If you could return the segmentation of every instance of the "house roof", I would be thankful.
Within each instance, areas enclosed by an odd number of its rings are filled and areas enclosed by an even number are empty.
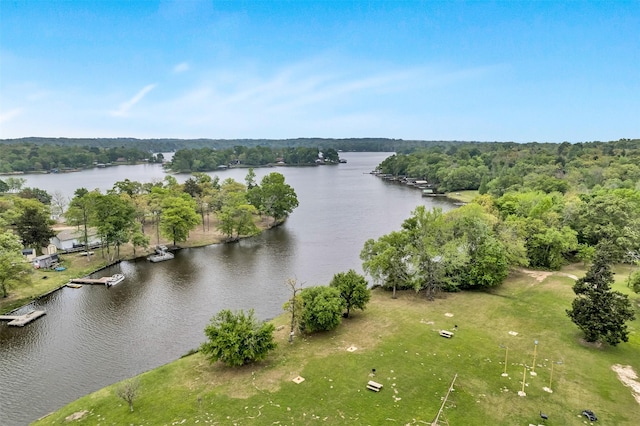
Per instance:
[[[67,241],[72,240],[79,239],[83,237],[83,230],[75,228],[69,228],[63,230],[56,234],[56,237],[61,241]],[[88,235],[91,237],[95,236],[98,232],[93,228],[88,228]]]

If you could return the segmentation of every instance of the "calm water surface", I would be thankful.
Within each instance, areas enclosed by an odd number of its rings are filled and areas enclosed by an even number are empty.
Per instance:
[[[154,264],[144,261],[126,262],[96,275],[101,276],[121,272],[127,277],[124,282],[109,289],[102,286],[85,286],[79,289],[65,288],[35,303],[33,307],[47,310],[47,315],[24,328],[12,328],[0,323],[0,424],[9,426],[26,424],[84,395],[107,385],[174,360],[202,343],[204,339],[203,329],[213,315],[221,309],[255,309],[258,318],[267,319],[279,315],[288,294],[284,281],[293,277],[308,286],[328,283],[334,274],[352,268],[362,273],[359,255],[365,241],[395,230],[417,205],[438,206],[446,210],[453,207],[446,199],[421,197],[420,190],[386,182],[369,174],[389,153],[343,153],[349,163],[336,166],[299,168],[256,169],[257,179],[274,170],[283,173],[298,195],[300,205],[283,226],[238,243],[180,250],[173,261]],[[72,196],[77,187],[106,190],[125,178],[145,182],[164,179],[165,174],[159,165],[124,166],[58,175],[27,175],[27,185]],[[234,169],[220,173],[221,180],[230,177],[242,182],[247,170]],[[178,175],[178,181],[185,181],[188,175]]]

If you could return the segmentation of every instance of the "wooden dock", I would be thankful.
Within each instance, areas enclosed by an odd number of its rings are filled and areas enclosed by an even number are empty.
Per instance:
[[[0,320],[8,320],[8,326],[17,326],[21,327],[25,325],[46,314],[46,312],[41,310],[35,310],[23,315],[0,315]]]
[[[107,281],[112,277],[102,277],[97,279],[85,278],[74,278],[70,280],[71,283],[78,284],[97,284],[106,285]]]

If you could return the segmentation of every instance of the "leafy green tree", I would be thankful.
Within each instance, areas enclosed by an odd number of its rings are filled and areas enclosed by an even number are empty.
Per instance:
[[[498,218],[485,211],[480,205],[470,204],[447,213],[446,218],[453,230],[453,237],[459,250],[466,256],[466,260],[457,272],[459,279],[459,287],[464,288],[476,288],[497,286],[507,277],[509,265],[509,257],[505,246],[496,236],[495,227],[498,223]]]
[[[562,218],[571,214],[565,210],[566,201],[559,193],[547,194],[540,191],[519,193],[508,193],[496,200],[495,204],[505,222],[517,230],[519,235],[523,238],[529,265],[534,267],[548,269],[559,269],[578,248],[577,234],[571,227],[564,225],[566,221]],[[508,239],[500,239],[504,241],[511,241]]]
[[[449,284],[448,270],[461,259],[461,253],[453,239],[451,228],[447,223],[441,209],[435,208],[429,211],[423,206],[418,206],[407,220],[403,223],[402,228],[407,232],[408,240],[407,250],[410,263],[410,276],[416,291],[425,290],[426,296],[429,300],[433,300],[434,296],[444,287],[456,287]]]
[[[363,270],[371,276],[376,284],[381,285],[383,288],[392,290],[392,298],[396,298],[396,293],[397,289],[411,288],[410,277],[408,234],[406,231],[395,231],[388,234],[384,235],[377,240],[370,239],[366,241],[363,249],[360,254],[360,257],[363,262]]]
[[[571,320],[584,332],[586,342],[604,341],[614,346],[621,342],[628,342],[628,333],[626,322],[635,319],[633,308],[627,296],[619,292],[611,290],[610,284],[614,282],[613,275],[608,264],[602,256],[596,254],[596,259],[584,277],[577,280],[573,288],[577,296],[572,303],[572,309],[566,311]]]
[[[591,263],[596,253],[596,248],[585,244],[578,244],[577,252],[576,257],[579,260],[583,262],[584,266]]]
[[[551,228],[538,221],[538,226],[534,226],[534,221],[529,221],[529,228],[531,228],[531,233],[527,239],[526,246],[531,266],[540,268],[557,270],[566,263],[566,256],[578,249],[578,242],[576,236],[577,232],[567,226],[559,228]]]
[[[339,153],[333,148],[329,148],[325,150],[324,149],[323,154],[324,160],[327,162],[334,163],[338,163],[339,161]]]
[[[342,313],[344,306],[344,301],[340,295],[340,291],[336,288],[324,286],[317,286],[303,289],[300,294],[303,304],[300,326],[301,330],[308,333],[319,331],[326,331],[335,329],[341,323]]]
[[[194,179],[193,177],[186,180],[183,185],[183,191],[188,194],[194,198],[201,195],[202,193],[202,189],[198,184],[195,178]]]
[[[630,274],[629,279],[629,287],[636,293],[640,293],[640,270],[638,270]]]
[[[214,316],[204,330],[208,340],[200,348],[201,352],[213,362],[220,360],[228,366],[239,366],[265,359],[269,352],[277,347],[273,337],[274,324],[257,321],[254,316],[254,311],[250,310],[246,316],[242,310],[234,313],[229,310],[223,310]]]
[[[180,195],[171,195],[162,200],[162,210],[160,218],[160,230],[164,236],[173,240],[174,245],[178,242],[186,241],[190,231],[194,229],[199,223],[199,216],[196,211],[196,205],[194,200],[187,194]]]
[[[17,233],[20,237],[25,247],[32,247],[38,250],[48,245],[50,240],[55,234],[49,224],[49,208],[35,199],[24,199],[18,204],[20,208],[21,212],[16,221],[15,228]]]
[[[298,205],[298,201],[297,196],[293,188],[289,185],[285,183],[285,179],[283,175],[277,172],[273,172],[263,177],[261,181],[259,193],[260,195],[260,203],[257,207],[260,212],[265,214],[274,218],[274,222],[280,222],[290,214]]]
[[[5,182],[8,187],[8,191],[6,192],[16,193],[20,191],[23,187],[26,182],[26,180],[27,179],[23,178],[10,177],[5,180]]]
[[[26,284],[30,282],[28,273],[30,264],[24,263],[21,254],[22,245],[18,236],[9,231],[0,232],[0,291],[3,298],[7,297],[9,288],[15,285]]]
[[[629,189],[616,189],[614,190],[601,190],[595,191],[591,194],[581,196],[583,203],[575,221],[572,225],[578,232],[578,238],[580,242],[593,246],[601,245],[605,240],[614,250],[615,257],[614,261],[622,261],[630,253],[640,253],[640,234],[637,230],[640,226],[640,191]]]
[[[137,181],[132,181],[127,178],[123,181],[118,181],[113,185],[113,189],[116,193],[121,194],[127,194],[128,196],[133,198],[136,195],[142,193],[143,187],[141,183]]]
[[[105,195],[100,194],[95,196],[95,202],[93,208],[93,212],[90,224],[96,227],[103,241],[106,245],[108,254],[110,257],[110,245],[113,245],[115,249],[113,255],[119,257],[119,249],[121,245],[130,241],[131,235],[137,228],[135,220],[136,209],[131,200],[114,193],[110,193]]]
[[[346,317],[348,318],[352,308],[364,310],[371,297],[371,293],[366,280],[365,277],[357,273],[352,268],[348,272],[335,274],[330,283],[330,287],[333,287],[339,290],[341,299],[343,299],[346,310]]]
[[[236,239],[243,235],[253,235],[259,231],[253,220],[254,216],[257,212],[254,206],[246,204],[234,205],[232,204],[223,206],[222,211],[218,213],[219,224],[218,229],[226,235],[228,239]]]
[[[28,187],[22,189],[18,194],[19,197],[29,199],[35,199],[42,203],[42,204],[49,205],[51,204],[52,197],[47,191],[37,188],[32,188]]]
[[[0,179],[0,193],[4,193],[8,192],[9,188],[9,186],[7,183]]]
[[[81,237],[87,251],[88,249],[88,229],[95,211],[95,199],[101,195],[96,191],[90,192],[85,188],[77,188],[65,214],[66,221],[70,224],[80,227],[81,225],[83,232]],[[86,256],[88,262],[91,256]]]
[[[131,236],[131,242],[133,246],[133,252],[134,258],[136,255],[136,250],[138,247],[147,248],[149,245],[150,240],[149,236],[143,234],[141,230],[134,230]]]
[[[257,186],[256,180],[256,176],[255,172],[253,168],[249,168],[249,169],[246,176],[245,177],[245,183],[247,190],[251,190],[253,187]]]

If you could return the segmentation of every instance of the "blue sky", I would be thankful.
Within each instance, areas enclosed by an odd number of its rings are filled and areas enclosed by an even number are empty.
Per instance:
[[[73,137],[210,138],[378,137],[433,140],[575,142],[640,137],[640,1],[563,2],[477,1],[472,2],[396,1],[34,1],[0,0],[0,139],[33,136]]]

